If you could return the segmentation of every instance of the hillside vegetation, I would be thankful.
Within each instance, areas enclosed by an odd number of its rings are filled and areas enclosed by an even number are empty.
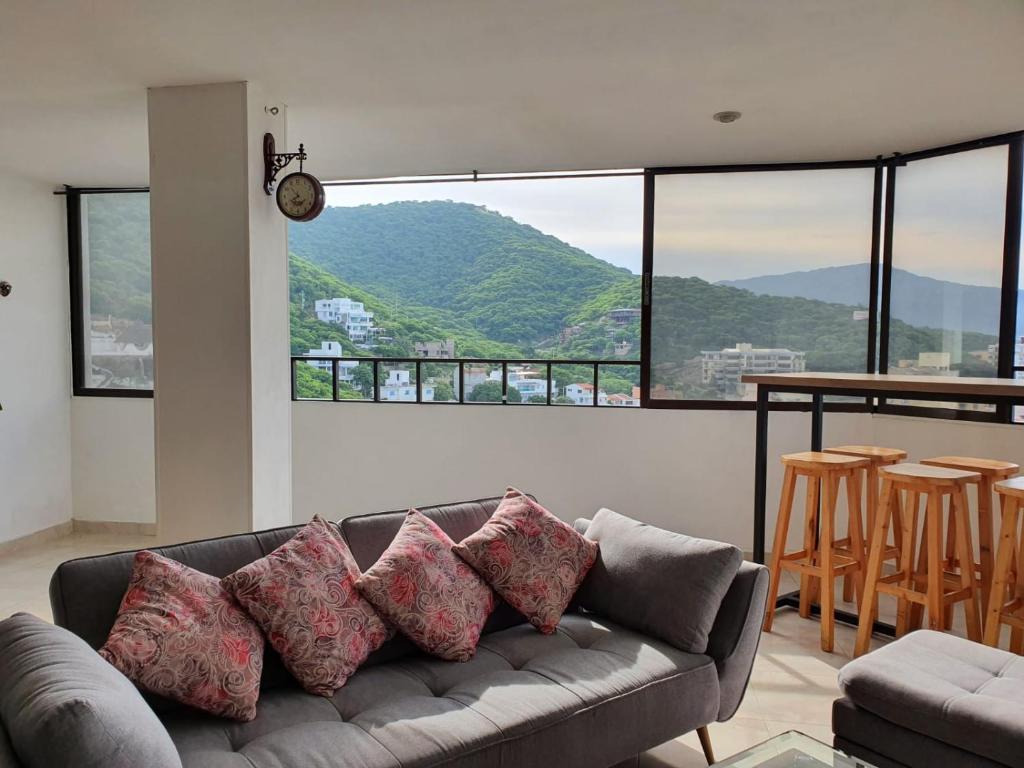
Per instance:
[[[403,202],[347,208],[331,207],[313,222],[290,227],[290,250],[347,282],[379,296],[409,304],[447,310],[491,339],[529,347],[557,333],[571,314],[609,288],[635,279],[628,270],[613,266],[536,229],[481,206],[443,201],[427,202]]]

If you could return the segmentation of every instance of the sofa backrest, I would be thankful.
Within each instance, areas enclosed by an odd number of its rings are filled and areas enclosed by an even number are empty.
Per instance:
[[[136,550],[70,560],[58,566],[50,581],[50,600],[55,623],[73,632],[96,649],[102,646],[110,632],[130,577]],[[161,547],[153,547],[152,551],[214,576],[222,577],[268,554],[292,537],[302,526],[289,526],[255,533],[248,533]],[[367,569],[377,560],[397,532],[407,511],[401,510],[346,518],[338,524],[361,570]],[[493,514],[501,496],[464,502],[417,507],[457,542],[477,529]],[[507,606],[502,605],[492,616],[484,632],[493,631],[525,621]],[[394,658],[412,650],[408,645],[389,643],[388,652],[374,659]],[[264,675],[273,685],[279,676],[276,669],[267,669]]]

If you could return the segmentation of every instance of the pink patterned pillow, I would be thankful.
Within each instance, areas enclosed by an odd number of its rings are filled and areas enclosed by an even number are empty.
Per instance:
[[[243,721],[255,718],[263,660],[264,641],[259,629],[215,578],[145,549],[136,554],[131,578],[109,637],[98,653],[144,690],[170,698],[208,712]]]
[[[494,594],[484,581],[469,567],[452,553],[453,542],[436,524],[416,510],[410,510],[395,538],[377,562],[358,579],[357,588],[385,619],[396,627],[424,651],[447,660],[466,661],[473,657],[484,624],[495,605]]]
[[[388,637],[387,629],[372,607],[354,588],[360,574],[349,548],[335,527],[316,516],[312,521],[286,543],[266,556],[225,577],[222,582],[265,633],[271,645],[280,655],[286,667],[309,693],[330,697]]]
[[[537,503],[517,490],[510,487],[491,518],[476,532],[454,547],[454,552],[469,563],[506,602],[522,614],[544,634],[552,633],[576,591],[596,559],[598,547]]]

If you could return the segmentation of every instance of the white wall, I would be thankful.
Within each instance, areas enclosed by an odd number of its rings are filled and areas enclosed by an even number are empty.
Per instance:
[[[415,505],[494,495],[510,482],[534,493],[556,513],[568,519],[591,514],[602,505],[674,530],[731,541],[749,552],[752,545],[753,414],[727,411],[661,411],[527,408],[396,404],[293,403],[293,520],[303,523],[316,513],[332,518]],[[152,401],[78,398],[73,402],[75,518],[148,522],[153,520],[152,447],[145,442],[152,427]],[[948,452],[1012,460],[1024,465],[1024,427],[902,417],[825,414],[825,443],[862,442],[906,448],[914,459]],[[806,413],[773,413],[770,418],[768,521],[769,546],[774,525],[781,475],[776,458],[784,452],[808,449],[810,424]]]
[[[155,493],[153,403],[151,399],[93,397],[76,397],[71,399],[71,430],[73,513],[75,520],[156,523]]]
[[[695,535],[730,541],[748,551],[752,548],[754,417],[753,412],[479,406],[306,403],[293,405],[293,506],[295,521],[306,521],[315,513],[334,518],[378,510],[496,495],[509,483],[534,494],[553,512],[566,519],[591,515],[603,505],[656,525]],[[768,532],[773,530],[781,476],[775,456],[809,448],[809,419],[805,413],[779,413],[771,415],[769,433]],[[826,442],[870,442],[872,418],[862,414],[828,414],[825,423]]]
[[[13,284],[13,294],[0,300],[0,447],[0,541],[11,540],[67,521],[71,518],[70,365],[67,262],[63,199],[52,194],[52,186],[0,173],[0,278]]]

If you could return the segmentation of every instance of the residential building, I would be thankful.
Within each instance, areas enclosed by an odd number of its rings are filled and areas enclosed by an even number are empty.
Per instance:
[[[527,366],[508,366],[508,386],[517,390],[521,395],[524,401],[534,396],[547,397],[548,387],[548,380],[540,377],[542,372],[535,368]],[[492,378],[497,374],[496,380],[501,381],[501,371],[492,372]],[[552,394],[555,390],[556,382],[552,380],[551,385]]]
[[[618,325],[627,325],[635,321],[639,321],[641,316],[641,308],[619,308],[608,311],[607,317]]]
[[[630,396],[625,394],[615,393],[607,397],[607,403],[609,406],[630,407],[639,407],[639,401]]]
[[[704,384],[713,386],[725,392],[738,392],[742,390],[740,379],[743,374],[752,373],[790,373],[805,371],[805,353],[782,348],[755,348],[751,343],[737,343],[734,347],[713,351],[701,351],[702,379]]]
[[[409,370],[393,369],[388,372],[388,377],[379,387],[379,398],[383,401],[413,402],[417,401],[417,385],[411,379]],[[434,386],[425,383],[422,388],[422,401],[434,401]]]
[[[374,313],[366,311],[362,302],[358,302],[346,297],[315,300],[315,313],[320,321],[344,326],[346,333],[353,342],[360,343],[367,343],[375,333],[375,327],[373,321]]]
[[[414,342],[414,356],[433,359],[450,359],[455,357],[455,342],[452,338],[442,341]]]
[[[575,383],[565,386],[564,396],[572,400],[575,405],[593,405],[594,401],[594,388],[592,384],[586,383]],[[599,389],[597,395],[597,401],[598,405],[604,405],[608,404],[608,396],[604,390]]]
[[[333,341],[322,341],[320,349],[310,349],[306,355],[310,357],[342,357],[344,353],[341,343]],[[338,381],[349,382],[353,381],[353,373],[360,363],[354,360],[343,360],[338,362]],[[332,361],[326,360],[309,360],[307,365],[323,371],[330,372],[334,365]]]

